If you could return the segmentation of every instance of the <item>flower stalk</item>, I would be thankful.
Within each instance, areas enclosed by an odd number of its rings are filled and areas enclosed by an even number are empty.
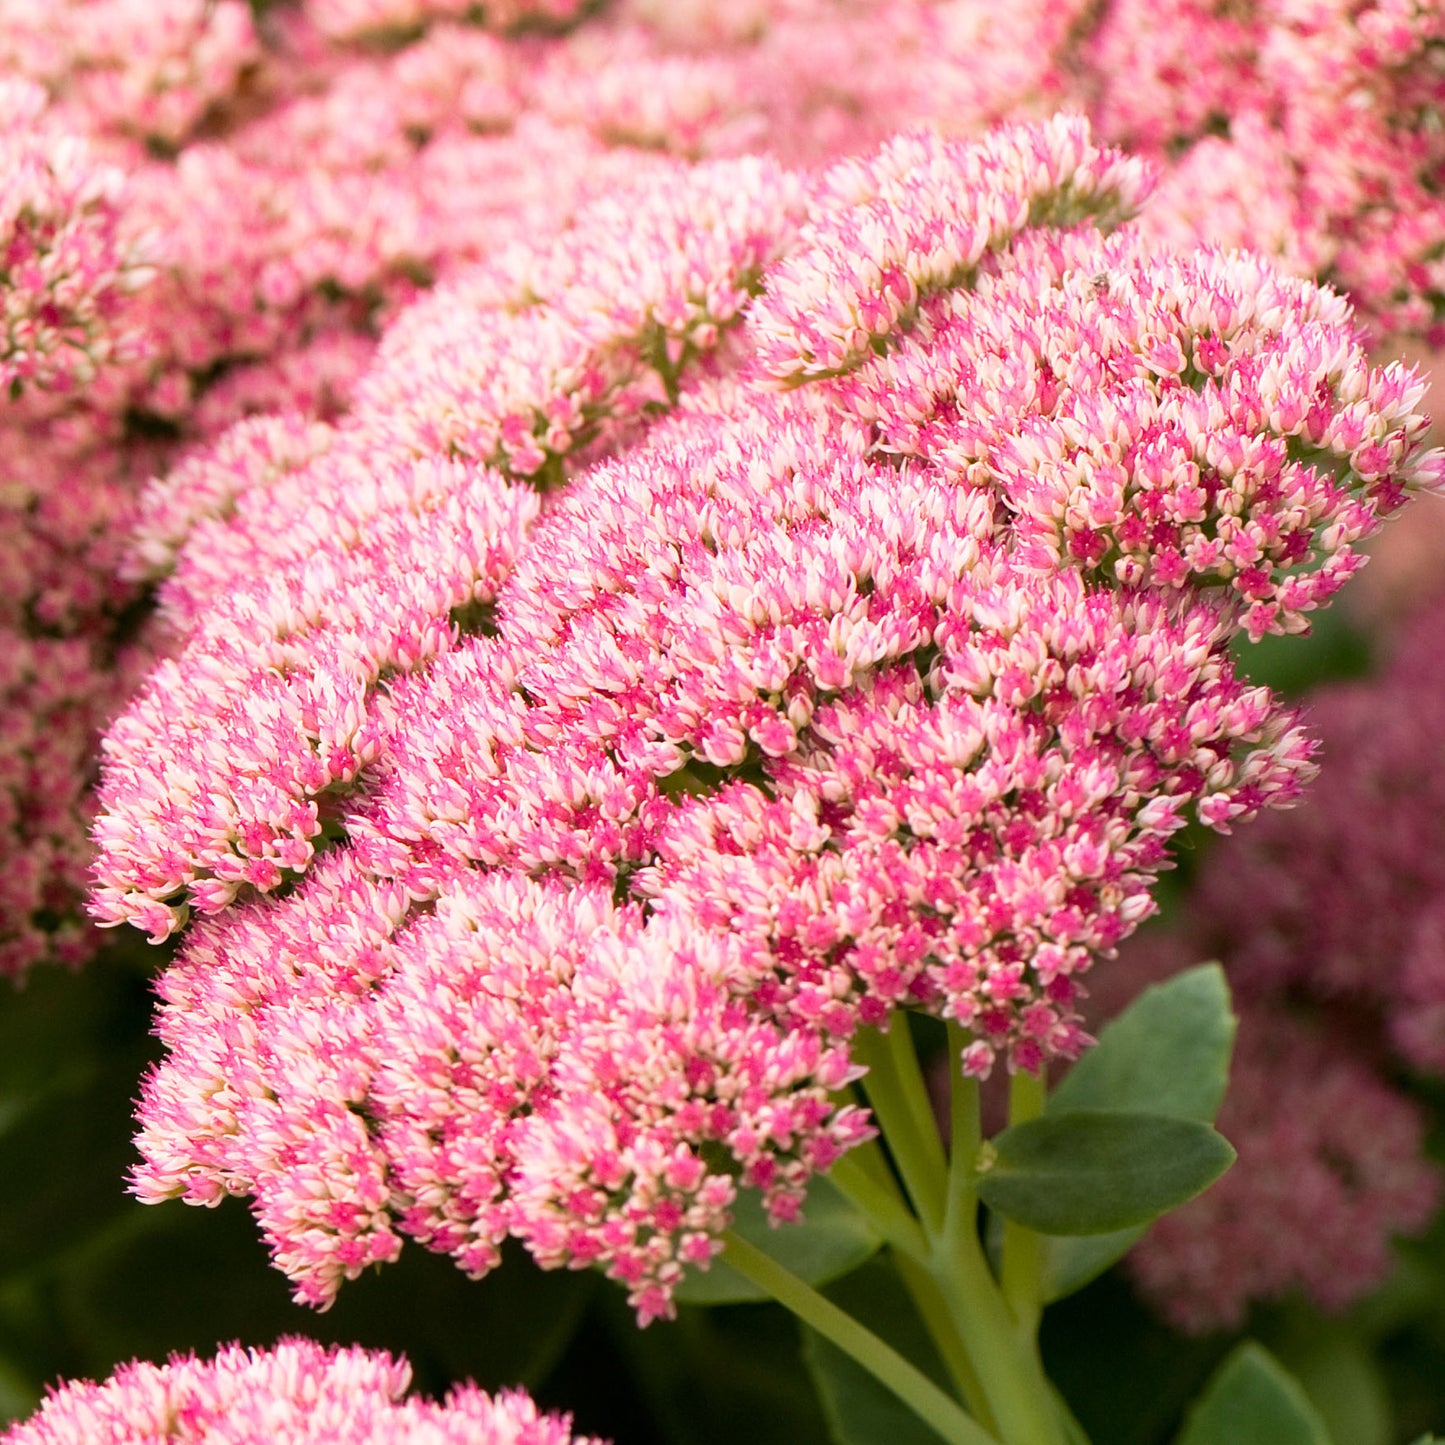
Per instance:
[[[855,1319],[752,1244],[729,1231],[721,1258],[861,1365],[899,1397],[951,1445],[999,1445],[998,1441],[924,1374]]]
[[[1032,1340],[1036,1334],[1043,1309],[1044,1239],[1037,1232],[1010,1220],[1005,1220],[1000,1278],[1003,1295],[1023,1331]],[[1009,1125],[1024,1123],[1043,1116],[1046,1096],[1046,1081],[1041,1071],[1038,1076],[1021,1069],[1010,1080]]]
[[[897,1270],[968,1412],[969,1440],[996,1439],[1000,1445],[1066,1445],[1063,1422],[1038,1354],[1036,1338],[1043,1302],[1044,1240],[1036,1232],[1006,1220],[1000,1273],[996,1280],[979,1240],[976,1183],[982,1135],[978,1084],[958,1067],[968,1035],[955,1023],[947,1025],[952,1082],[950,1147],[945,1151],[906,1019],[900,1017],[886,1035],[866,1030],[855,1039],[854,1057],[870,1067],[863,1083],[887,1152],[870,1142],[842,1157],[829,1173],[834,1186],[867,1217],[890,1247]],[[722,1258],[856,1360],[937,1429],[940,1390],[901,1359],[890,1347],[758,1248],[730,1234]],[[1046,1099],[1044,1079],[1020,1070],[1010,1084],[1010,1118],[1013,1124],[1040,1116]],[[892,1175],[895,1168],[914,1207],[910,1210]]]
[[[932,1106],[904,1016],[899,1018],[887,1032],[862,1031],[855,1042],[854,1057],[870,1070],[862,1084],[909,1195],[925,1229],[936,1232],[943,1227],[946,1201],[948,1165],[933,1117]]]

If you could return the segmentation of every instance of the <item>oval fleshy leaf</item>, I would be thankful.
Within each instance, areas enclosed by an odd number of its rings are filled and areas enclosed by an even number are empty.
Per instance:
[[[1048,1113],[1056,1116],[1077,1109],[1136,1110],[1212,1123],[1223,1099],[1237,1024],[1222,967],[1210,962],[1146,989],[1125,1011],[1102,1030],[1099,1042],[1074,1065],[1049,1100]],[[1142,1236],[1144,1229],[1138,1226],[1104,1235],[1056,1237],[1046,1242],[1045,1301],[1051,1303],[1075,1293],[1117,1262]]]
[[[1067,1297],[1092,1282],[1119,1261],[1144,1235],[1148,1225],[1140,1225],[1104,1234],[1048,1237],[1045,1241],[1044,1302],[1048,1304]]]
[[[1224,1095],[1237,1022],[1231,1009],[1229,989],[1219,963],[1202,964],[1145,990],[1122,1014],[1103,1029],[1097,1045],[1085,1053],[1064,1078],[1049,1101],[1048,1114],[1056,1115],[1081,1109],[1141,1112],[1213,1123]]]
[[[1245,1341],[1221,1365],[1190,1412],[1176,1445],[1332,1445],[1326,1428],[1301,1386],[1270,1353],[1253,1341]]]
[[[1096,1235],[1144,1224],[1195,1196],[1222,1174],[1235,1157],[1231,1146],[1207,1124],[1192,1120],[1140,1113],[1090,1110],[1037,1119],[1005,1130],[991,1141],[992,1158],[977,1182],[978,1195],[991,1209],[1038,1232],[1051,1235]]]

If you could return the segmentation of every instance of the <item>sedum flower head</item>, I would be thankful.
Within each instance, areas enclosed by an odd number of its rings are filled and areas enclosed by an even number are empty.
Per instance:
[[[441,1403],[407,1396],[411,1370],[404,1360],[354,1347],[328,1349],[303,1338],[290,1338],[265,1351],[229,1346],[210,1359],[174,1355],[165,1365],[136,1362],[121,1367],[104,1382],[71,1381],[55,1390],[32,1417],[0,1435],[6,1445],[70,1445],[77,1440],[104,1440],[114,1445],[139,1445],[183,1440],[199,1445],[318,1445],[339,1440],[358,1445],[574,1445],[569,1418],[541,1414],[524,1391],[504,1391],[492,1397],[470,1384],[454,1389]]]
[[[23,75],[44,87],[73,122],[98,135],[132,137],[166,149],[185,141],[218,105],[229,97],[261,56],[250,7],[240,0],[61,0],[38,6],[23,0],[0,0],[0,57],[9,73]]]
[[[102,366],[136,351],[140,338],[126,332],[123,299],[146,278],[140,252],[122,233],[119,201],[124,178],[119,169],[99,162],[81,138],[61,132],[45,112],[45,93],[26,81],[0,83],[0,306],[3,310],[3,333],[0,337],[0,390],[8,391],[12,401],[30,386],[64,392],[88,384]]]
[[[836,1098],[854,1076],[851,1036],[912,1006],[959,1021],[972,1035],[966,1069],[1033,1068],[1081,1049],[1080,979],[1146,916],[1171,835],[1193,818],[1219,830],[1298,795],[1313,753],[1291,713],[1235,669],[1235,636],[1298,629],[1356,564],[1354,545],[1411,490],[1439,485],[1412,377],[1369,368],[1339,298],[1236,255],[1154,256],[1128,232],[1103,233],[1139,202],[1142,173],[1065,120],[1001,131],[974,148],[925,132],[808,178],[756,161],[653,162],[627,203],[601,202],[551,246],[507,251],[397,317],[345,418],[327,431],[284,420],[252,426],[154,491],[137,564],[158,571],[180,646],[108,735],[95,912],[164,937],[202,914],[161,984],[167,1056],[145,1083],[137,1190],[146,1198],[249,1196],[277,1262],[312,1304],[413,1236],[482,1274],[513,1235],[546,1266],[599,1266],[625,1284],[642,1320],[667,1313],[680,1272],[712,1258],[738,1186],[759,1188],[776,1221],[797,1217],[809,1178],[869,1134],[867,1116]]]

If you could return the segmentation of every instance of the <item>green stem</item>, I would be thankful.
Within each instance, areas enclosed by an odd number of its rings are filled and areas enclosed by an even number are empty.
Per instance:
[[[901,1254],[908,1256],[925,1266],[928,1258],[928,1242],[921,1227],[893,1186],[883,1185],[862,1162],[855,1160],[853,1151],[836,1161],[827,1175],[829,1182],[875,1226],[886,1242]]]
[[[898,1272],[958,1391],[975,1418],[990,1431],[997,1432],[986,1390],[953,1323],[948,1304],[929,1270],[905,1253],[894,1250],[894,1261]]]
[[[729,1230],[721,1258],[850,1357],[912,1409],[950,1445],[999,1445],[998,1441],[929,1378],[851,1316],[802,1281],[761,1250]]]
[[[849,1151],[832,1166],[827,1178],[877,1229],[891,1247],[895,1266],[956,1387],[972,1414],[988,1429],[994,1428],[985,1392],[951,1320],[947,1305],[929,1271],[930,1253],[927,1237],[899,1191],[895,1176],[876,1141],[870,1141]]]
[[[1045,1239],[1034,1230],[1005,1219],[1000,1280],[1004,1298],[1030,1341],[1036,1336],[1043,1308],[1045,1253]],[[1022,1070],[1014,1074],[1010,1082],[1009,1123],[1013,1125],[1036,1119],[1043,1114],[1046,1100],[1046,1081],[1042,1072],[1036,1076]]]
[[[1031,1337],[1024,1336],[990,1271],[970,1215],[970,1227],[948,1238],[938,1240],[931,1272],[950,1311],[952,1321],[988,1397],[991,1413],[1004,1445],[1064,1445],[1060,1424],[1053,1410],[1050,1389]]]
[[[947,1164],[924,1079],[913,1047],[906,1013],[897,1012],[886,1035],[868,1029],[855,1036],[853,1057],[869,1070],[861,1082],[907,1191],[924,1226],[931,1234],[943,1227],[947,1182]]]
[[[981,1131],[978,1084],[962,1075],[958,1064],[967,1035],[955,1024],[949,1023],[952,1133],[944,1228],[932,1236],[933,1254],[930,1273],[949,1312],[952,1328],[985,1393],[993,1426],[1006,1445],[1063,1445],[1061,1427],[1051,1405],[1050,1387],[1037,1354],[1033,1331],[1021,1328],[990,1270],[978,1237],[978,1204],[975,1186]]]
[[[896,1176],[877,1139],[873,1138],[849,1150],[846,1157],[868,1173],[879,1186],[888,1191],[901,1207],[907,1208],[899,1189]],[[866,1107],[866,1100],[859,1093],[851,1101]]]
[[[982,1138],[979,1085],[976,1080],[963,1076],[959,1063],[968,1035],[956,1022],[949,1021],[947,1025],[949,1043],[951,1118],[950,1154],[944,1230],[945,1238],[953,1238],[963,1231],[976,1229],[977,1205],[973,1184],[977,1157]]]

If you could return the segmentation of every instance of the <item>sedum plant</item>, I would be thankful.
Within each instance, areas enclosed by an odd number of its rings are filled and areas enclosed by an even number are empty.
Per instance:
[[[1043,1305],[1122,1253],[1120,1237],[1204,1189],[1233,1156],[1213,1129],[1229,1032],[1223,996],[1172,1065],[1200,1081],[1184,1099],[1102,1048],[1048,1107],[1045,1070],[1086,1050],[1078,1005],[1088,972],[1146,917],[1171,838],[1191,820],[1219,831],[1297,797],[1314,764],[1294,710],[1241,674],[1232,640],[1298,631],[1360,563],[1358,544],[1414,490],[1439,488],[1445,457],[1424,449],[1419,384],[1402,367],[1372,367],[1340,297],[1235,252],[1158,253],[1127,222],[1148,194],[1144,169],[1065,117],[964,142],[918,131],[809,177],[749,161],[711,164],[597,204],[552,246],[505,252],[400,314],[337,425],[254,424],[147,494],[139,542],[178,642],[105,739],[94,907],[100,920],[184,937],[160,981],[165,1057],[144,1083],[135,1187],[144,1199],[246,1197],[298,1298],[317,1305],[412,1238],[482,1276],[514,1237],[545,1267],[602,1268],[648,1324],[721,1265],[786,1305],[953,1442],[1069,1440],[1033,1343]],[[889,1249],[951,1375],[946,1391],[789,1268],[791,1231],[808,1241],[819,1174],[861,1237]],[[950,1147],[940,1142],[912,1041],[911,1014],[943,1020],[953,1092]],[[999,1070],[1011,1076],[1008,1128],[982,1136],[978,1084]],[[734,1227],[753,1195],[776,1233]],[[1002,1223],[990,1260],[981,1212]]]
[[[71,0],[46,15],[0,0],[0,51],[24,79],[0,87],[9,463],[0,620],[21,661],[0,663],[0,973],[89,956],[102,928],[138,929],[158,946],[159,1056],[141,1081],[132,1190],[144,1202],[245,1200],[296,1301],[325,1311],[363,1274],[425,1249],[474,1279],[535,1265],[605,1275],[654,1350],[680,1310],[772,1298],[803,1322],[808,1370],[838,1445],[928,1433],[956,1445],[1079,1445],[1087,1436],[1043,1366],[1042,1314],[1139,1245],[1134,1273],[1187,1326],[1238,1320],[1246,1300],[1304,1278],[1337,1303],[1382,1275],[1385,1232],[1423,1227],[1438,1195],[1417,1116],[1362,1059],[1247,988],[1236,1091],[1225,1098],[1236,1023],[1220,969],[1191,968],[1142,993],[1093,1039],[1089,994],[1107,992],[1181,842],[1296,803],[1317,769],[1305,714],[1251,674],[1252,643],[1307,633],[1386,516],[1445,482],[1413,371],[1373,360],[1365,327],[1434,336],[1438,264],[1437,23],[1425,7],[1040,5],[755,3],[732,7],[342,0],[267,5]],[[291,1339],[63,1386],[4,1445],[93,1440],[568,1443],[573,1426],[516,1392],[410,1399],[398,1356]],[[1329,1444],[1317,1407],[1274,1358],[1249,1342],[1224,1359],[1183,1421],[1179,1445]],[[1313,1222],[1338,1258],[1329,1281],[1233,1222],[1262,1161],[1317,1181]],[[1412,1059],[1431,1019],[1390,1019]],[[1282,1097],[1298,1127],[1275,1141]]]

